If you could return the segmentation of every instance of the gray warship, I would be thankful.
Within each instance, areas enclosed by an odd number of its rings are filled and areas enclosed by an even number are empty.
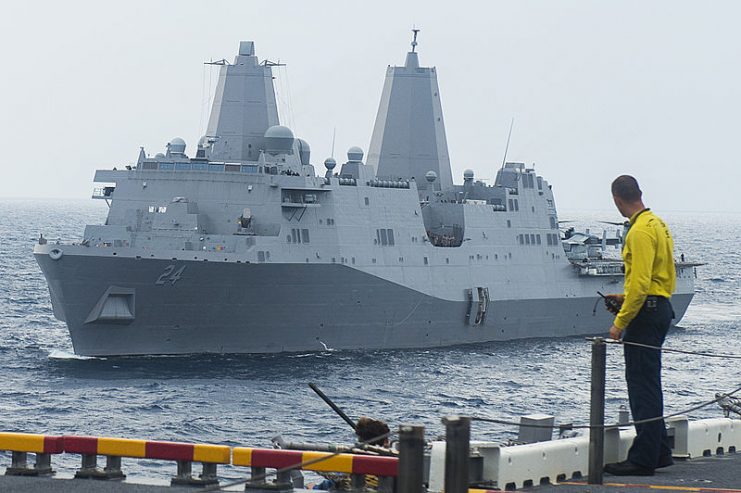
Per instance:
[[[562,239],[552,187],[544,178],[522,163],[483,163],[498,170],[493,186],[475,179],[473,170],[465,171],[462,185],[453,184],[436,69],[420,66],[415,40],[403,66],[389,66],[366,161],[360,147],[350,148],[342,165],[329,157],[319,175],[312,164],[309,145],[279,123],[271,63],[257,59],[253,41],[241,42],[233,62],[222,62],[206,134],[198,143],[194,157],[188,157],[184,140],[174,137],[163,152],[150,157],[142,148],[135,164],[96,171],[93,198],[105,200],[110,208],[104,225],[87,225],[80,243],[52,243],[41,237],[33,252],[48,283],[54,315],[68,326],[75,353],[90,356],[206,353],[260,353],[358,349],[419,348],[541,337],[557,337],[604,333],[612,317],[596,304],[598,292],[621,292],[623,280],[622,262],[603,257],[605,242],[591,234]],[[694,295],[694,264],[677,262],[677,290],[672,299],[678,322]]]

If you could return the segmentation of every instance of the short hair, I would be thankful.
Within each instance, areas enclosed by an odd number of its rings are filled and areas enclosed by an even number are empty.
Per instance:
[[[627,202],[635,202],[641,199],[642,195],[642,191],[640,189],[637,181],[633,176],[627,175],[621,175],[612,182],[611,190],[613,195]]]
[[[390,430],[387,424],[383,421],[372,419],[364,416],[358,419],[356,426],[356,434],[361,441],[376,445],[383,445],[384,442]]]

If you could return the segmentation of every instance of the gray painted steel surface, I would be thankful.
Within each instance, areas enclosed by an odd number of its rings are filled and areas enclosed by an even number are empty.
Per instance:
[[[330,164],[325,176],[317,176],[310,162],[309,145],[278,124],[270,65],[257,63],[252,42],[243,42],[233,65],[223,65],[207,134],[199,141],[195,157],[188,157],[183,139],[172,139],[164,153],[151,157],[142,151],[135,166],[96,172],[94,198],[104,199],[111,206],[105,225],[87,225],[82,243],[57,245],[40,241],[33,251],[48,282],[55,316],[68,324],[75,352],[85,355],[170,354],[206,352],[247,353],[335,349],[431,347],[532,337],[552,337],[602,333],[612,320],[597,302],[596,291],[619,292],[622,288],[621,263],[601,258],[602,249],[561,241],[553,192],[545,179],[518,162],[505,164],[492,187],[475,180],[473,171],[465,172],[463,185],[452,184],[435,70],[418,67],[417,53],[409,53],[406,67],[389,69],[371,145],[370,165],[364,163],[362,149],[352,147],[338,174]],[[679,321],[691,300],[694,288],[694,264],[679,263],[677,293],[672,300]]]

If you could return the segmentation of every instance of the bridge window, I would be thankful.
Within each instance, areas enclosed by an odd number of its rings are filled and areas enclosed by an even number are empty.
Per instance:
[[[302,229],[301,232],[302,239],[303,243],[308,243],[310,242],[309,235],[309,230],[307,229]]]

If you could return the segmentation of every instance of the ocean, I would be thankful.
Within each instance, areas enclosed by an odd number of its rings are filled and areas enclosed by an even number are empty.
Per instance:
[[[0,395],[0,431],[103,436],[268,447],[273,436],[281,434],[288,441],[352,443],[352,430],[307,387],[313,381],[354,419],[362,415],[385,419],[394,430],[399,423],[424,424],[428,439],[445,434],[441,418],[447,415],[465,415],[516,420],[522,415],[536,412],[555,415],[558,423],[587,423],[589,408],[590,343],[583,338],[536,339],[429,350],[341,351],[279,355],[212,355],[173,357],[81,358],[74,355],[65,325],[53,317],[47,286],[31,252],[39,233],[50,239],[80,240],[85,224],[104,222],[107,206],[99,201],[6,200],[0,200]],[[697,269],[696,295],[683,320],[667,339],[666,347],[708,352],[741,354],[739,340],[741,321],[741,214],[656,211],[670,224],[678,254],[684,253],[687,261],[706,263]],[[741,365],[735,360],[666,353],[663,371],[666,413],[682,411],[741,385]],[[621,347],[608,346],[606,419],[616,421],[620,405],[627,405]],[[176,471],[173,463],[124,458],[123,467],[131,481],[166,480]],[[574,220],[570,227],[615,230],[597,221],[619,219],[616,212],[562,211],[559,218]],[[471,439],[503,441],[516,437],[517,429],[475,421]],[[53,464],[68,475],[78,466],[79,457],[54,457]],[[721,417],[721,408],[715,404],[689,414],[694,418]],[[226,477],[239,477],[247,470],[225,469]],[[8,452],[0,467],[10,464]]]

